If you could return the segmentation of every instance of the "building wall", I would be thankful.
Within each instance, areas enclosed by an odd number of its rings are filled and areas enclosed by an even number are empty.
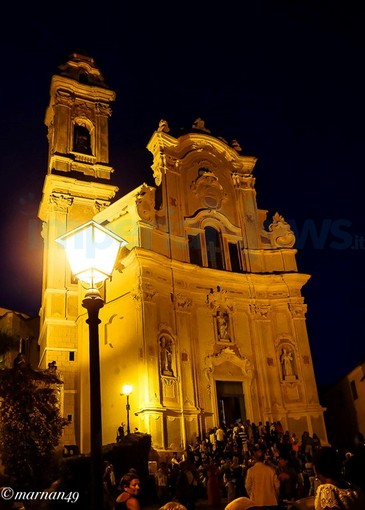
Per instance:
[[[326,408],[325,419],[328,435],[329,442],[344,450],[353,448],[355,435],[359,432],[365,436],[365,364],[361,363],[335,384],[321,390],[321,401]]]
[[[31,317],[28,315],[23,313],[2,308],[0,308],[0,331],[10,336],[12,336],[18,339],[16,346],[12,350],[1,355],[0,360],[1,365],[8,368],[11,367],[16,356],[20,351],[24,355],[26,362],[31,364],[32,368],[36,368],[38,364],[39,356],[38,344],[37,344],[39,332],[39,317]]]

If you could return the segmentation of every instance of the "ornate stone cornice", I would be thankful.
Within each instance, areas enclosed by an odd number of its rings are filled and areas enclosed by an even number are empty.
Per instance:
[[[252,176],[243,175],[237,172],[235,172],[231,174],[232,181],[235,188],[246,189],[254,189],[255,185],[255,178]]]
[[[53,211],[67,213],[69,209],[73,202],[73,197],[70,195],[63,194],[59,193],[52,193],[49,197],[49,211]]]
[[[97,114],[106,117],[111,117],[112,113],[110,106],[104,103],[98,102],[95,106]]]
[[[289,303],[289,309],[293,318],[305,318],[305,315],[307,311],[307,305],[305,304]]]
[[[102,201],[97,201],[97,199],[94,203],[94,208],[97,214],[98,213],[102,211],[107,208],[110,204],[110,202]]]

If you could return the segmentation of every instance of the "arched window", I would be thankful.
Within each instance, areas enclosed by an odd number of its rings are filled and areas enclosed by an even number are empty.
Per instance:
[[[74,142],[73,151],[77,152],[90,155],[92,154],[91,149],[91,143],[90,134],[87,128],[78,124],[75,124],[74,129],[74,137],[73,144]]]
[[[215,228],[209,226],[205,228],[205,236],[207,259],[208,263],[208,267],[216,269],[224,269],[222,249],[221,243],[220,234]]]

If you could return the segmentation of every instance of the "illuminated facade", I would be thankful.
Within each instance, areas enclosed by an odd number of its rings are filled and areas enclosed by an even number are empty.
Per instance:
[[[125,420],[125,398],[119,394],[122,384],[131,384],[131,427],[151,434],[154,448],[162,450],[179,448],[224,420],[228,424],[239,418],[248,419],[252,422],[280,420],[285,429],[301,434],[305,430],[316,433],[326,442],[323,412],[319,402],[305,320],[306,306],[300,290],[310,277],[297,271],[294,234],[282,216],[276,212],[268,229],[263,228],[267,212],[257,208],[254,176],[255,157],[245,156],[236,142],[231,145],[211,134],[199,118],[188,132],[176,138],[171,135],[166,121],[160,121],[147,146],[153,157],[152,170],[156,186],[142,185],[114,202],[118,189],[109,183],[113,170],[109,165],[108,146],[108,123],[115,94],[106,85],[100,72],[91,58],[75,53],[52,79],[49,104],[45,120],[48,127],[49,157],[39,216],[43,223],[44,259],[40,340],[41,368],[55,359],[64,379],[64,414],[71,422],[65,433],[65,444],[78,444],[83,452],[89,449],[88,329],[85,323],[86,311],[81,305],[84,289],[72,279],[63,250],[54,239],[92,218],[129,242],[121,251],[112,279],[104,288],[105,305],[100,311],[100,345],[104,444],[114,442],[118,425]]]

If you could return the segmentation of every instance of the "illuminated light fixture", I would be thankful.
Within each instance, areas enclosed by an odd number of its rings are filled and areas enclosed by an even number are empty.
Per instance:
[[[89,367],[90,389],[90,456],[91,468],[90,491],[90,510],[99,510],[103,508],[104,490],[103,486],[102,429],[101,394],[99,342],[99,334],[98,327],[101,321],[98,316],[99,310],[104,306],[104,302],[97,287],[101,287],[104,281],[111,277],[115,264],[119,249],[127,244],[126,241],[94,221],[92,220],[56,239],[57,242],[64,246],[72,272],[88,289],[82,303],[83,307],[88,310],[88,317],[86,321],[89,326]]]
[[[123,385],[121,391],[121,395],[125,395],[126,397],[126,405],[127,425],[127,435],[131,434],[130,433],[130,417],[129,419],[130,413],[130,406],[129,397],[132,392],[133,388],[132,385]]]
[[[119,249],[127,244],[127,242],[109,230],[92,220],[87,223],[59,237],[56,241],[64,246],[73,275],[86,284],[91,288],[111,277]]]

